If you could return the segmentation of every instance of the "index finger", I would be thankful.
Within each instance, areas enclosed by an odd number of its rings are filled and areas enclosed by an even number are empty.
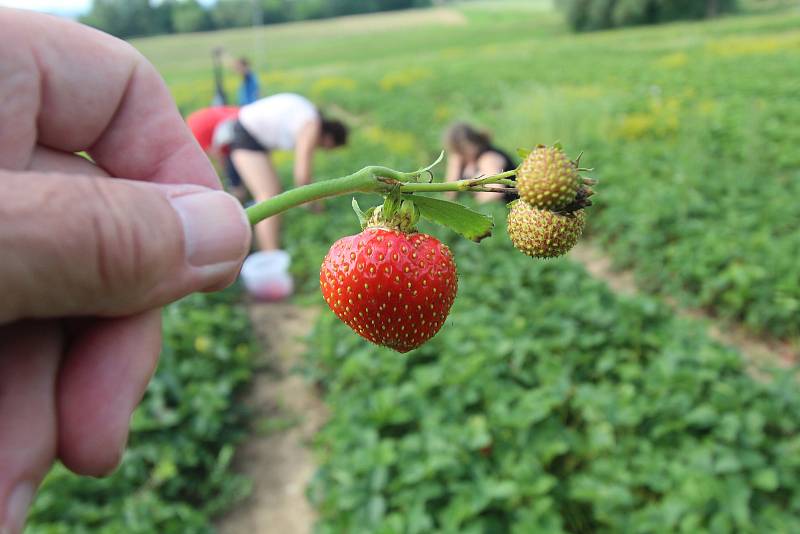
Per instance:
[[[218,188],[219,181],[210,164],[185,125],[162,79],[153,66],[130,45],[109,35],[74,22],[28,11],[0,8],[0,99],[3,103],[0,113],[0,168],[19,170],[26,169],[37,144],[65,152],[87,151],[96,163],[112,176],[166,183],[188,182]]]

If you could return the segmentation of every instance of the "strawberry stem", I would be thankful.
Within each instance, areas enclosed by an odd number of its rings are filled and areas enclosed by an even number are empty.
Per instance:
[[[324,198],[357,192],[379,192],[392,190],[388,182],[401,183],[411,177],[409,173],[403,173],[386,167],[374,166],[368,166],[348,176],[330,180],[326,180],[288,190],[272,198],[249,207],[246,211],[250,224],[255,224],[267,218],[303,204]]]
[[[290,209],[320,199],[358,192],[371,193],[386,195],[397,189],[402,193],[462,191],[472,192],[489,191],[497,191],[497,188],[485,187],[490,184],[513,186],[515,181],[508,179],[516,174],[515,170],[504,172],[496,175],[449,182],[440,182],[422,183],[418,181],[421,175],[431,173],[430,169],[442,159],[441,155],[434,164],[412,172],[403,172],[381,166],[369,166],[345,177],[321,181],[288,190],[276,196],[247,208],[247,215],[251,225]]]

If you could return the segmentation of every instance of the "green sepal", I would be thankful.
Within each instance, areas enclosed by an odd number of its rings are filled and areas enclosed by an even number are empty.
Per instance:
[[[468,239],[477,242],[491,235],[494,224],[491,217],[468,208],[458,203],[424,196],[407,194],[403,196],[413,201],[422,217],[448,228]]]
[[[354,197],[352,200],[352,207],[358,217],[360,226],[363,231],[366,228],[375,210],[375,207],[371,207],[365,212],[360,209],[361,208]]]
[[[399,193],[399,188],[395,187],[386,197],[383,205],[382,212],[385,218],[389,219],[393,217],[400,207],[402,200]]]
[[[359,221],[359,223],[362,229],[365,228],[368,218],[365,213],[361,210],[357,200],[353,197],[351,205],[357,216]]]
[[[419,208],[416,205],[412,198],[406,195],[405,194],[398,212],[398,221],[400,229],[407,232],[415,230],[416,225],[418,222],[421,215]]]
[[[528,157],[531,152],[531,150],[522,148],[517,148],[517,153],[520,157],[524,159]]]

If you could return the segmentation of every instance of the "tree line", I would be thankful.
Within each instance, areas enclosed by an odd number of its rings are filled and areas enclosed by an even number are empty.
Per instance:
[[[219,0],[207,6],[195,0],[164,0],[157,2],[150,0],[94,0],[89,12],[80,18],[82,22],[122,38],[162,34],[204,31],[332,17],[344,15],[431,6],[432,0]]]
[[[679,20],[708,18],[737,10],[737,0],[566,0],[557,4],[565,10],[568,21],[575,31],[588,31],[615,27],[646,24],[654,24]]]

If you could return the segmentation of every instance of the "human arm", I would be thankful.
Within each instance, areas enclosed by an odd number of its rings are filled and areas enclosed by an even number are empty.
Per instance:
[[[38,484],[57,457],[75,473],[99,476],[114,470],[127,440],[129,419],[153,372],[160,349],[160,306],[194,291],[218,289],[232,282],[249,247],[250,233],[243,210],[233,198],[219,191],[219,183],[210,164],[189,133],[158,73],[133,47],[115,38],[76,23],[34,13],[0,8],[0,164],[0,180],[5,185],[0,200],[0,286],[4,288],[0,309],[0,532],[20,533],[28,505]],[[91,156],[92,162],[75,154],[83,150]]]
[[[318,119],[307,122],[301,129],[296,140],[294,164],[294,180],[296,186],[311,184],[313,164],[313,155],[318,143],[321,132],[321,121]]]

